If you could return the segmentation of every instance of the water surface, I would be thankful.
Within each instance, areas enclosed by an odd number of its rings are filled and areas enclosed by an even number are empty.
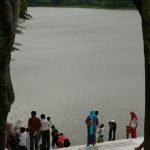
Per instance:
[[[23,35],[17,35],[16,41],[22,43],[21,52],[14,52],[11,57],[16,60],[11,62],[11,69],[12,77],[16,98],[15,102],[12,107],[8,120],[14,122],[20,118],[25,126],[32,110],[36,110],[38,116],[42,113],[51,116],[53,122],[61,133],[62,131],[69,136],[73,145],[86,143],[86,127],[84,121],[86,117],[89,113],[90,109],[95,108],[99,111],[99,115],[100,123],[105,123],[106,132],[105,139],[108,140],[108,120],[115,119],[118,125],[117,132],[117,139],[125,138],[125,126],[129,123],[130,117],[129,112],[134,111],[138,114],[140,122],[138,129],[138,136],[143,135],[144,98],[144,64],[140,15],[136,11],[128,10],[114,10],[92,9],[70,8],[43,8],[29,8],[29,13],[33,16],[33,20],[27,21],[22,25],[26,27]]]

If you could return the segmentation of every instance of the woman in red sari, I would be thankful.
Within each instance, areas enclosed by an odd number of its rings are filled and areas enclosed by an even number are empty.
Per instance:
[[[127,135],[131,134],[131,138],[136,138],[137,136],[136,131],[138,123],[138,119],[137,115],[133,112],[130,112],[131,118],[130,123],[128,127],[128,129],[127,133],[128,131]],[[128,136],[127,137],[128,139]]]

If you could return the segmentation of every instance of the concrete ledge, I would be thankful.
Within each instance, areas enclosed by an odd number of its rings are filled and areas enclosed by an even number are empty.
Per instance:
[[[87,147],[84,145],[73,146],[68,148],[62,148],[63,150],[67,150],[65,149],[70,150],[134,150],[136,146],[137,147],[143,140],[143,137],[138,137],[140,138],[132,139],[125,139],[113,141],[107,141],[102,143],[98,143],[94,146],[91,146]]]

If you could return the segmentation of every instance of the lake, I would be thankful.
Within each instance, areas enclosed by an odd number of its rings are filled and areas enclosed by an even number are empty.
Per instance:
[[[58,130],[68,135],[71,141],[72,145],[86,144],[86,132],[85,119],[92,107],[99,111],[99,117],[100,123],[105,123],[105,140],[108,140],[108,121],[112,119],[116,120],[117,124],[116,138],[121,139],[126,137],[125,130],[125,126],[130,122],[130,111],[135,111],[139,117],[138,136],[143,136],[144,108],[144,94],[145,90],[144,81],[144,63],[143,46],[140,16],[136,10],[117,10],[70,8],[61,8],[37,7],[35,8],[29,8],[28,12],[32,15],[33,19],[29,20],[22,24],[25,28],[22,35],[16,35],[16,42],[21,43],[20,50],[12,53],[11,70],[13,84],[16,98],[8,118],[8,122],[14,122],[20,119],[25,127],[32,110],[37,111],[37,116],[45,112],[46,116],[51,116],[51,120]]]

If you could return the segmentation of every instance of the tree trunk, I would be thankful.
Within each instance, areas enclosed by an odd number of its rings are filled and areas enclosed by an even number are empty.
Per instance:
[[[148,0],[143,0],[142,3],[142,24],[143,30],[144,46],[145,62],[145,93],[145,120],[144,137],[144,149],[146,150],[150,150],[150,1]]]
[[[138,10],[139,10],[142,20],[143,37],[144,43],[144,47],[145,65],[145,119],[144,136],[144,150],[150,150],[150,117],[150,0],[134,0],[134,1],[136,5]]]
[[[4,144],[5,128],[7,120],[7,117],[11,107],[11,105],[14,101],[14,94],[11,81],[10,70],[11,51],[12,49],[15,37],[16,28],[18,19],[19,9],[20,4],[20,0],[0,0],[0,150],[4,150]]]

